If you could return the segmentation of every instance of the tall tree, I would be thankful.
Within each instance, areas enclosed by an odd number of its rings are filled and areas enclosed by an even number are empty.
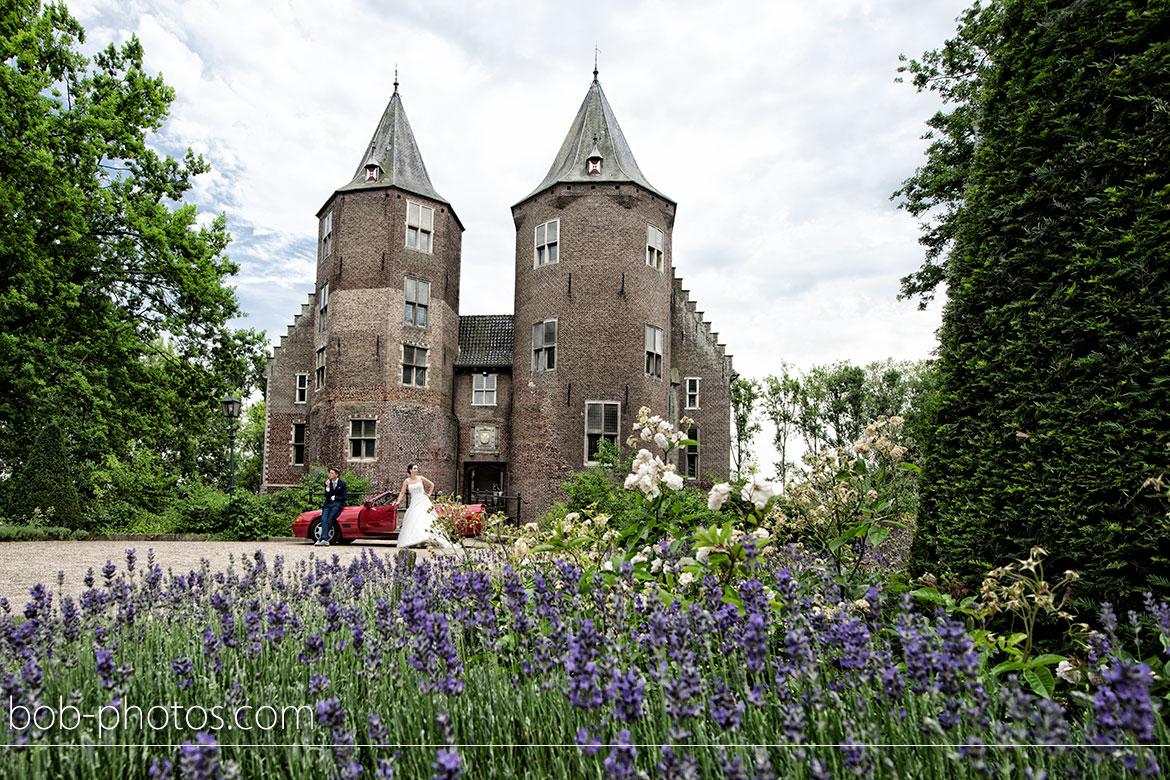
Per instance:
[[[756,405],[762,395],[761,387],[758,381],[753,379],[744,379],[737,377],[731,382],[730,393],[731,409],[734,434],[732,453],[735,475],[740,476],[752,462],[751,442],[756,434],[761,431],[762,427],[756,415]]]
[[[1167,469],[1170,422],[1170,168],[1170,5],[1164,0],[1001,0],[966,12],[954,40],[904,67],[919,88],[937,91],[949,105],[929,122],[938,135],[928,151],[928,162],[899,190],[904,208],[927,219],[923,239],[928,254],[921,270],[904,280],[903,294],[927,297],[942,283],[949,293],[940,334],[938,389],[923,463],[922,508],[913,554],[917,567],[941,566],[976,581],[985,567],[1023,556],[1037,544],[1059,559],[1051,564],[1081,571],[1084,596],[1133,605],[1145,589],[1159,590],[1170,558],[1163,501],[1143,490],[1143,482]]]
[[[180,202],[206,164],[189,150],[182,161],[155,152],[148,143],[165,119],[174,94],[161,78],[143,72],[143,49],[135,37],[118,49],[111,45],[90,61],[77,51],[85,33],[62,5],[13,0],[0,11],[0,235],[0,472],[12,473],[26,455],[34,434],[51,418],[60,422],[80,472],[113,453],[124,456],[143,442],[188,471],[198,471],[210,438],[223,426],[216,420],[217,398],[229,388],[239,388],[255,380],[263,336],[226,327],[229,320],[240,314],[234,290],[224,281],[238,269],[223,253],[229,240],[222,216],[199,228],[195,206]]]
[[[775,465],[776,471],[782,481],[786,480],[788,472],[796,465],[788,457],[790,444],[794,435],[798,433],[800,405],[802,387],[800,379],[793,367],[781,360],[781,372],[777,375],[769,375],[763,381],[762,411],[774,427],[773,443],[780,460]]]

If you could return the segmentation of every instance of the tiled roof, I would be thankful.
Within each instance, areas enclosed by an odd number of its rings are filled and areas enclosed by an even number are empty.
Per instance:
[[[513,360],[514,332],[513,315],[462,315],[459,320],[459,351],[454,363],[456,368],[494,368],[511,367]]]
[[[552,166],[543,181],[524,201],[560,182],[632,182],[668,200],[674,201],[651,186],[638,166],[613,112],[594,73],[595,77]],[[586,159],[597,152],[602,158],[601,175],[588,175]]]
[[[372,139],[363,152],[353,179],[339,190],[348,191],[390,186],[394,186],[443,203],[449,203],[436,192],[430,180],[404,110],[396,87],[395,91],[391,97]],[[371,163],[378,165],[380,169],[378,178],[374,181],[367,181],[366,166]]]

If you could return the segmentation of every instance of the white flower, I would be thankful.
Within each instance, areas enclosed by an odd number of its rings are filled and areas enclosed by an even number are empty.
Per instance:
[[[571,523],[577,521],[580,517],[579,513],[573,512],[567,514],[564,519],[566,523]]]
[[[635,564],[647,562],[648,558],[644,555],[640,553],[634,556],[630,559],[631,563]]]
[[[535,534],[539,532],[539,524],[535,522],[531,522],[524,525],[523,528],[524,532]]]
[[[711,511],[718,511],[729,496],[731,488],[730,483],[718,483],[712,487],[709,495],[708,506]]]
[[[530,550],[526,541],[522,538],[516,541],[514,548],[515,556],[522,561],[528,557]]]
[[[601,568],[605,571],[609,572],[613,572],[613,565],[612,561],[606,560],[603,564]]]
[[[696,559],[688,556],[682,558],[678,561],[678,565],[681,567],[697,565],[698,561]]]
[[[697,562],[706,562],[711,552],[717,548],[705,546],[698,549],[696,553]]]
[[[625,481],[624,486],[626,490],[632,489],[638,484],[639,480],[639,476],[636,472],[628,475]]]
[[[654,435],[650,428],[643,428],[641,432],[640,437],[643,441],[648,441],[653,439]]]
[[[657,446],[662,449],[667,449],[669,445],[669,441],[666,436],[662,433],[656,433],[653,438]]]
[[[675,472],[667,472],[662,479],[668,490],[677,491],[683,489],[683,478]]]
[[[770,532],[765,527],[756,528],[753,534],[757,539],[766,539],[770,538]]]
[[[1069,660],[1063,660],[1057,665],[1056,676],[1059,678],[1071,683],[1076,684],[1081,681],[1081,671],[1074,666]]]
[[[593,520],[595,526],[600,527],[604,527],[609,519],[608,515],[603,514],[596,516]]]
[[[690,585],[694,582],[694,575],[690,572],[683,572],[679,577],[678,582],[682,587],[686,587]]]
[[[750,480],[742,487],[741,494],[744,500],[750,502],[759,510],[763,510],[771,498],[779,493],[780,487],[777,483],[768,482],[760,478],[758,474],[753,474]]]
[[[889,419],[890,423],[895,426],[901,426],[904,422],[904,418],[900,416],[894,416]]]
[[[651,564],[651,572],[657,575],[661,571],[663,564],[663,560],[660,558],[656,558]]]

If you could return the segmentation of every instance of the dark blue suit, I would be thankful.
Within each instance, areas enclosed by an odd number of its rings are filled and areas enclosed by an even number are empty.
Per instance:
[[[329,541],[332,524],[339,515],[347,500],[347,486],[343,480],[339,479],[335,482],[327,483],[321,517],[321,524],[320,539]]]

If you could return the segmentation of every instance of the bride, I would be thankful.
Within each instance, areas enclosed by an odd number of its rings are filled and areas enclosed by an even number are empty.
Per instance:
[[[400,507],[405,494],[410,493],[410,505],[401,523],[397,544],[399,548],[413,547],[429,541],[441,547],[454,546],[431,527],[436,516],[430,496],[434,489],[434,483],[420,475],[418,466],[412,463],[407,466],[408,476],[404,481],[396,502]]]

